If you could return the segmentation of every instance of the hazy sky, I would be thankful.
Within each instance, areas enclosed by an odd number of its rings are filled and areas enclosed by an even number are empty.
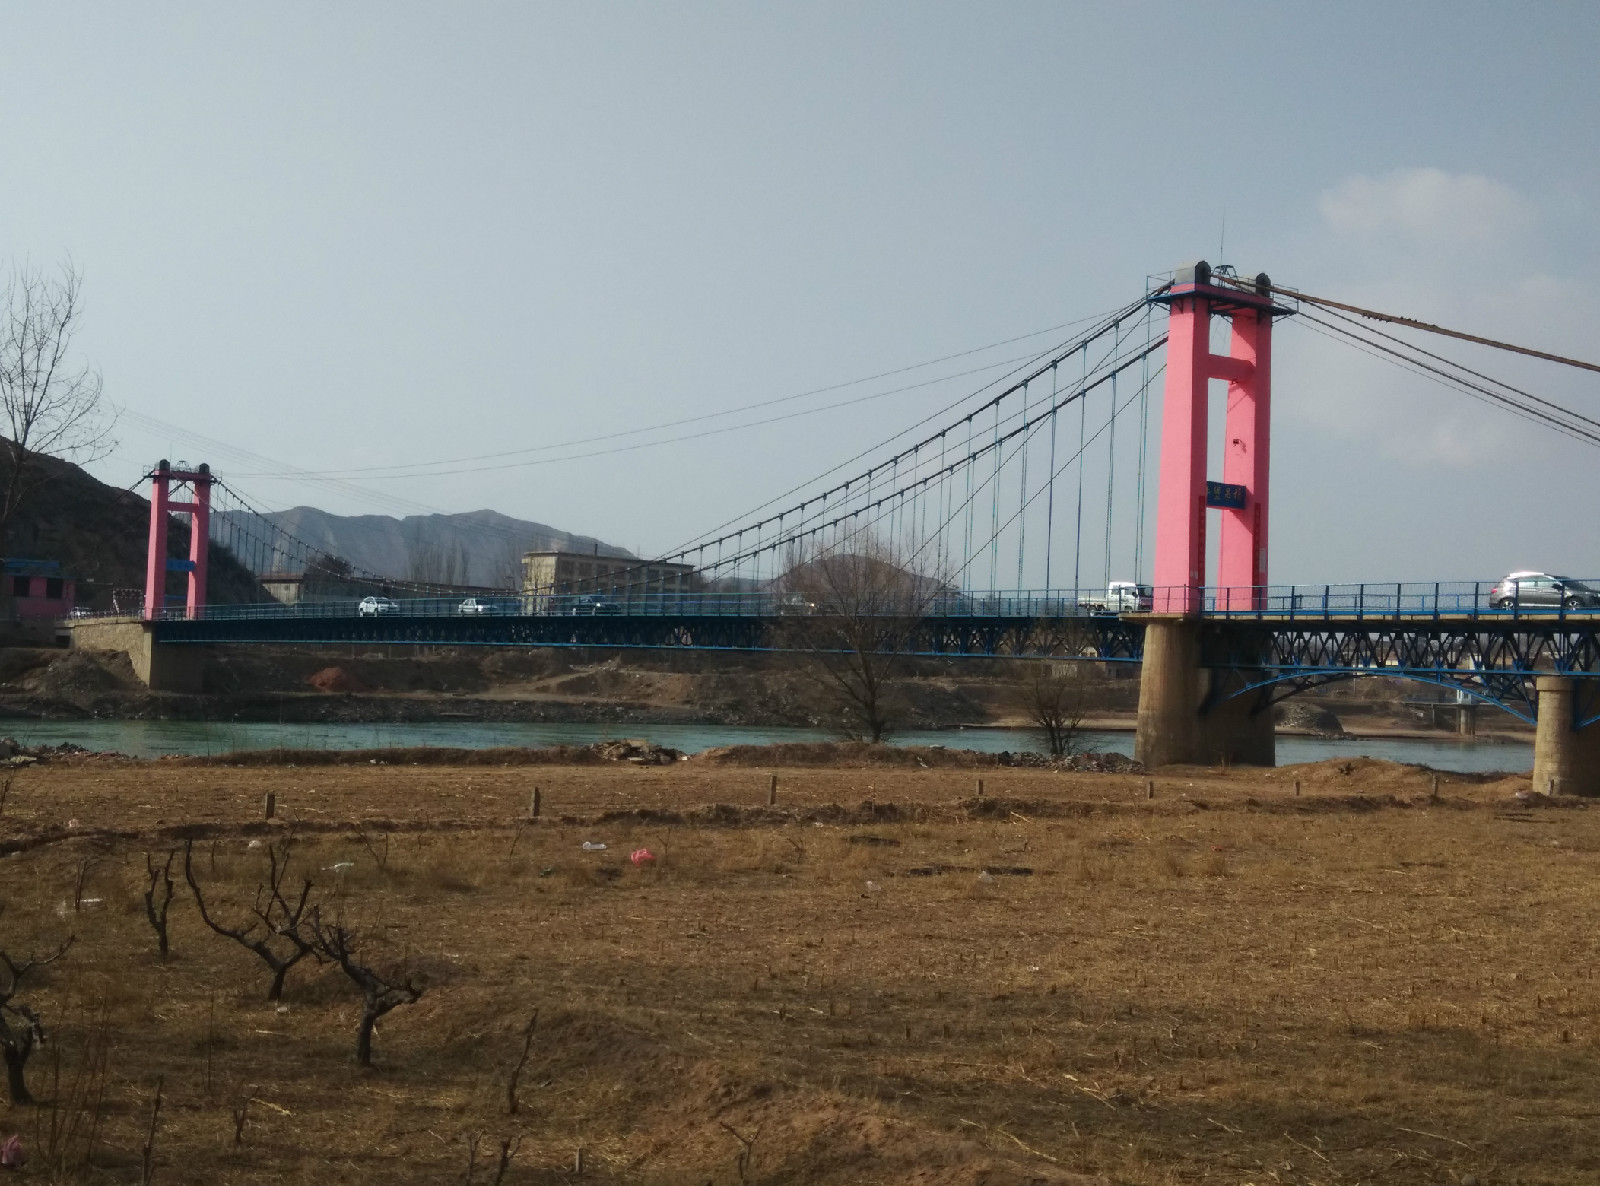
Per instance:
[[[1069,322],[1137,297],[1148,275],[1200,256],[1227,261],[1303,290],[1600,360],[1600,8],[1593,4],[844,4],[0,4],[0,257],[80,266],[89,310],[79,344],[127,415],[101,477],[126,485],[161,456],[204,461],[269,507],[308,503],[346,514],[495,509],[657,553],[817,472],[983,381],[991,371],[775,424],[597,457],[553,459],[740,422],[737,417],[615,442],[461,464],[395,480],[357,472],[553,446],[830,386]],[[1491,578],[1525,565],[1600,575],[1598,453],[1283,324],[1275,374],[1274,580]],[[1444,353],[1600,417],[1600,377],[1452,346]],[[784,405],[795,411],[904,384],[887,379]],[[278,466],[349,474],[351,486],[283,475]],[[1048,335],[972,357],[977,367],[1052,340]],[[964,370],[954,361],[912,379]]]

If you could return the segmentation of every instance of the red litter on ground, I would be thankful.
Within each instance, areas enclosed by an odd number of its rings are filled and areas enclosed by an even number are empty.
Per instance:
[[[639,865],[656,859],[653,853],[647,848],[641,848],[631,852],[630,859],[634,864]]]

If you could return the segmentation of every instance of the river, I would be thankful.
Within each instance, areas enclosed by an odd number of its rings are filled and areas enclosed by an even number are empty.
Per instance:
[[[199,722],[101,719],[80,721],[12,721],[0,723],[0,730],[26,745],[73,743],[89,749],[145,757],[173,754],[211,755],[240,750],[280,748],[323,749],[434,746],[471,748],[579,745],[621,737],[642,737],[661,745],[692,752],[718,746],[828,740],[835,736],[818,730],[751,726],[672,724],[609,726],[593,724],[461,722],[369,724],[348,723]],[[1279,765],[1362,756],[1426,765],[1437,769],[1467,772],[1531,770],[1532,744],[1454,739],[1368,738],[1336,740],[1280,735],[1276,741]],[[1043,750],[1042,737],[1032,730],[978,728],[900,733],[891,740],[899,745],[940,745],[989,752]],[[1134,738],[1132,732],[1085,733],[1087,749],[1132,754]]]

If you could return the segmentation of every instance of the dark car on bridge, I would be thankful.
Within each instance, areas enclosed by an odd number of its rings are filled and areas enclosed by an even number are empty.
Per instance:
[[[1529,571],[1519,571],[1510,574],[1490,590],[1490,606],[1499,609],[1524,608],[1563,608],[1567,610],[1600,609],[1600,592],[1586,584],[1568,577]]]
[[[583,595],[574,598],[571,602],[568,611],[571,616],[585,616],[614,615],[622,613],[622,606],[595,595]]]

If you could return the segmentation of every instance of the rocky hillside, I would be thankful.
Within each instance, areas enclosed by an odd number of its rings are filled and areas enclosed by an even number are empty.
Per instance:
[[[622,557],[632,556],[630,552],[586,536],[576,535],[536,522],[520,520],[488,510],[456,514],[397,517],[379,515],[341,516],[303,505],[267,515],[279,528],[314,548],[347,561],[353,568],[397,580],[450,585],[512,588],[520,585],[520,557],[526,551],[559,549]],[[281,570],[297,570],[304,567],[304,557],[278,554],[272,565]]]

